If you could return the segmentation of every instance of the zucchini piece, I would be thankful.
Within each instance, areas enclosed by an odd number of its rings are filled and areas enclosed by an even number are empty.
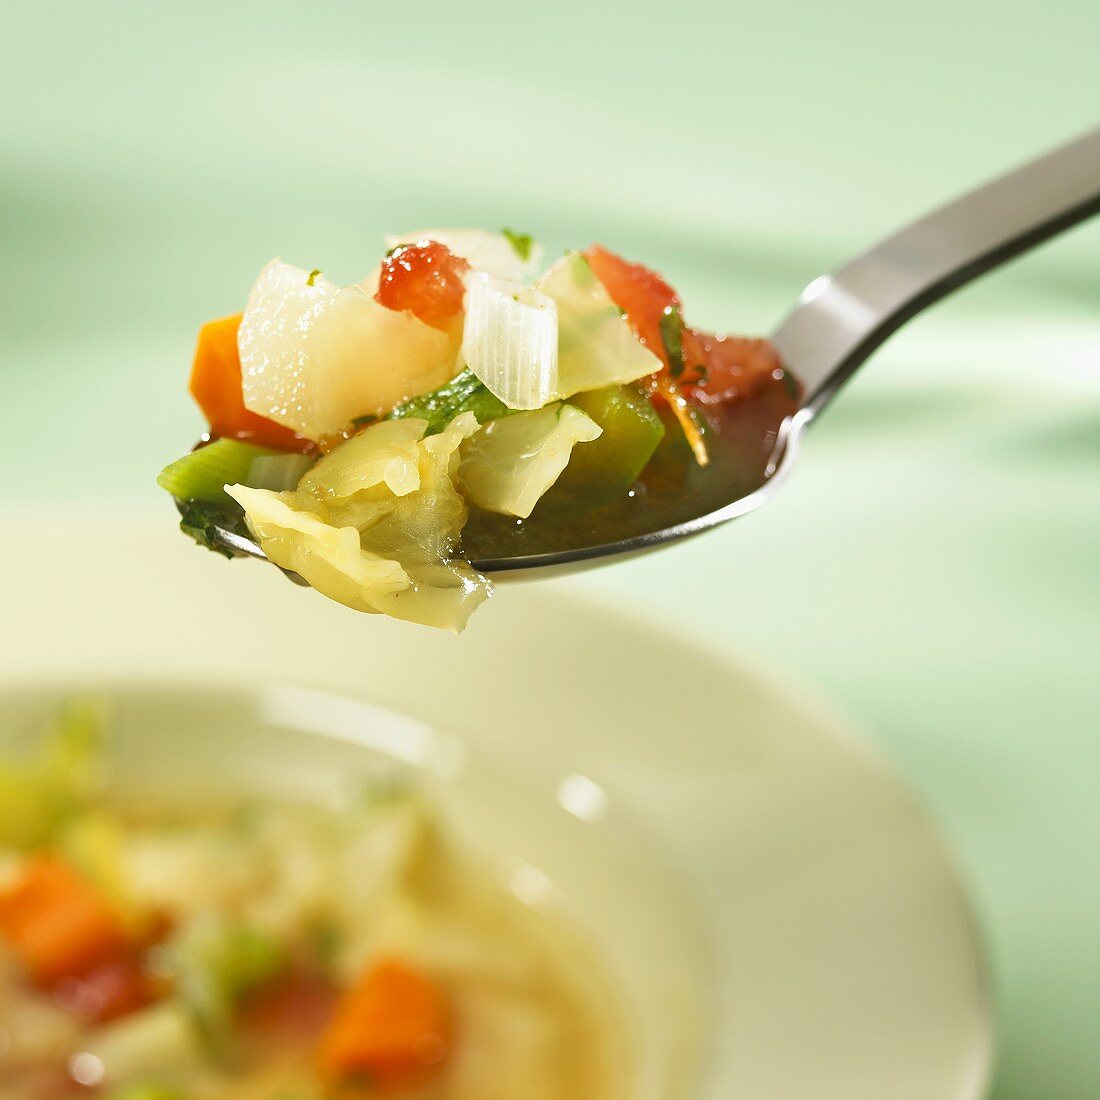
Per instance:
[[[599,438],[575,450],[555,489],[590,502],[606,502],[627,492],[641,474],[665,434],[665,428],[658,413],[644,393],[636,386],[622,385],[579,393],[569,399],[569,403],[587,414],[603,431]]]

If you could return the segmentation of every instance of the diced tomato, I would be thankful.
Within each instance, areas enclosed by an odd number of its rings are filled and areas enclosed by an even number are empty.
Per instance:
[[[64,977],[54,988],[53,995],[58,1004],[74,1014],[94,1023],[106,1022],[137,1010],[152,1002],[158,996],[156,985],[142,968],[136,953],[130,952],[96,965],[82,975]]]
[[[676,417],[698,463],[704,467],[709,460],[702,429],[696,414],[687,401],[671,371],[668,352],[662,332],[662,320],[671,315],[673,323],[683,328],[679,296],[660,275],[643,265],[632,263],[598,245],[593,245],[583,253],[593,271],[617,306],[624,311],[628,322],[640,341],[660,359],[663,368],[650,379],[648,389],[651,397],[660,397]]]
[[[190,392],[204,414],[214,435],[294,452],[307,452],[313,449],[312,442],[298,435],[290,429],[248,410],[243,403],[242,375],[237,338],[242,317],[240,313],[209,322],[200,329],[190,381]]]
[[[468,261],[452,253],[444,244],[433,241],[423,241],[397,247],[382,262],[379,287],[375,295],[377,301],[391,310],[408,310],[425,323],[443,331],[448,331],[462,312],[465,290],[463,276],[469,269]]]
[[[50,986],[67,977],[79,976],[124,951],[128,946],[129,938],[125,925],[106,897],[62,860],[54,857],[40,857],[31,861],[17,882],[0,896],[0,931],[35,981]]]
[[[358,984],[344,994],[323,1037],[318,1054],[319,1070],[326,1081],[336,1085],[363,1076],[379,1090],[390,1092],[415,1085],[432,1074],[444,1060],[452,1040],[451,1010],[443,991],[426,976],[395,960],[380,962],[364,973]]]
[[[247,996],[240,1008],[239,1024],[243,1031],[268,1039],[288,1038],[300,1041],[317,1039],[331,1018],[337,1000],[337,993],[329,983],[310,975],[299,972],[293,972]]]
[[[667,369],[669,363],[661,332],[661,318],[667,309],[680,309],[680,297],[659,274],[640,264],[632,263],[596,244],[586,249],[583,254],[595,274],[617,306],[624,311],[628,322],[641,342],[660,358]]]
[[[676,412],[676,393],[684,395],[701,404],[716,404],[739,400],[755,393],[772,378],[778,378],[781,365],[775,349],[765,340],[708,334],[681,324],[681,350],[684,372],[677,377],[663,379],[653,387]],[[680,310],[680,299],[674,290],[656,273],[642,265],[629,262],[595,244],[584,253],[591,267],[617,305],[623,310],[638,338],[660,357],[668,373],[670,365],[661,329],[662,319],[669,310]]]
[[[683,337],[684,372],[679,381],[682,388],[691,399],[701,404],[712,405],[739,400],[753,395],[771,380],[781,378],[782,367],[777,351],[767,340],[709,334],[686,327]]]

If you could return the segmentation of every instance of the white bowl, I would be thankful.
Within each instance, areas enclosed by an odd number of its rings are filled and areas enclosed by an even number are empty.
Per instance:
[[[0,680],[7,702],[0,737],[25,730],[61,691],[110,684],[120,700],[119,751],[125,778],[156,791],[259,787],[311,798],[379,752],[422,767],[470,841],[496,861],[506,882],[538,904],[562,904],[597,942],[625,995],[639,1051],[635,1100],[973,1100],[984,1091],[992,1048],[984,975],[971,917],[940,842],[899,785],[836,718],[785,686],[647,622],[562,597],[554,584],[505,587],[459,639],[347,611],[287,583],[274,570],[215,558],[189,544],[165,525],[10,531],[0,539],[0,570],[7,588]]]

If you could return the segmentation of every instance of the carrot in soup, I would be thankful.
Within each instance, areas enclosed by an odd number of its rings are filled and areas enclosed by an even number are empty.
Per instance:
[[[449,1004],[442,990],[429,978],[398,961],[386,959],[366,971],[357,984],[343,995],[323,1036],[318,1053],[318,1066],[324,1079],[333,1084],[360,1079],[387,1093],[422,1082],[440,1066],[451,1044],[452,1032]]]
[[[38,857],[31,861],[18,881],[0,896],[0,932],[35,981],[44,985],[52,985],[67,977],[78,976],[121,952],[128,946],[129,938],[124,922],[101,892],[63,861],[55,857]]]

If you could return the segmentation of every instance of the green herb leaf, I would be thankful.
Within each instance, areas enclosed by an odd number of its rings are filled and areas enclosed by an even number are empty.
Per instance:
[[[224,545],[217,533],[218,527],[248,536],[242,509],[234,513],[230,508],[202,501],[190,501],[185,505],[180,522],[180,529],[203,547],[229,558],[236,556],[232,550]]]
[[[518,232],[504,226],[500,232],[509,242],[521,260],[525,262],[530,259],[534,242],[531,235]]]
[[[679,308],[671,305],[665,308],[661,315],[659,325],[662,340],[668,361],[671,375],[673,379],[680,378],[685,368],[682,347],[683,319]]]
[[[311,287],[315,285],[315,281],[318,276],[322,274],[321,269],[312,269],[307,278],[307,285]]]
[[[473,412],[480,424],[509,415],[515,412],[494,396],[474,374],[467,368],[445,385],[429,393],[397,405],[390,413],[388,419],[417,418],[426,420],[428,424],[426,435],[438,434],[461,412]]]

